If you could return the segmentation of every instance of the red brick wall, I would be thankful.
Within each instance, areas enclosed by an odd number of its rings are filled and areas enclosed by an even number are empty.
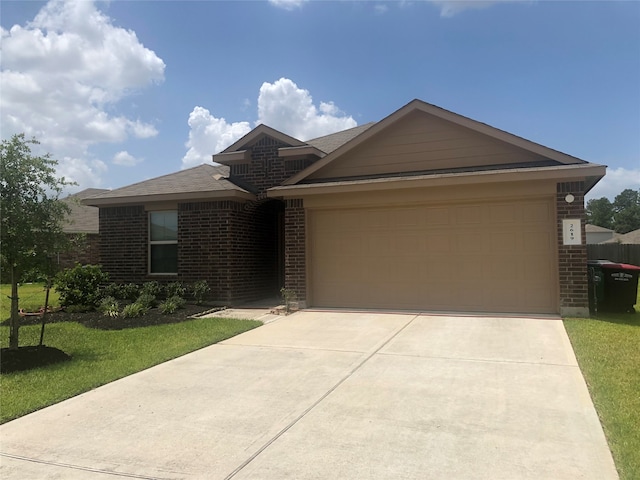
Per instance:
[[[110,276],[110,281],[119,283],[128,282],[141,283],[146,281],[147,273],[148,224],[147,215],[143,206],[137,206],[100,208],[100,248],[101,262],[104,271],[108,272]]]
[[[584,182],[557,183],[556,207],[557,211],[558,268],[559,272],[560,304],[560,313],[564,316],[588,316],[588,293],[586,237],[585,233]],[[568,218],[579,218],[581,223],[581,231],[582,245],[563,245],[563,229],[562,220]],[[573,203],[566,203],[565,196],[570,193],[575,197]]]
[[[242,203],[227,201],[207,202],[186,203],[178,205],[178,279],[187,283],[203,280],[207,281],[211,289],[211,296],[220,302],[228,304],[233,299],[228,287],[231,273],[232,229],[232,218],[234,213],[242,210]]]
[[[313,160],[309,159],[287,160],[278,156],[278,148],[291,146],[270,137],[265,136],[258,140],[255,144],[248,148],[251,154],[251,160],[249,164],[231,165],[231,175],[240,178],[249,183],[257,189],[258,196],[262,198],[265,194],[266,190],[272,187],[279,185],[285,180],[312,164]]]
[[[296,292],[298,301],[306,304],[306,238],[305,231],[306,225],[304,205],[302,199],[287,199],[285,202],[285,287]]]
[[[60,269],[71,268],[77,263],[84,264],[100,264],[100,238],[98,234],[69,234],[73,246],[71,250],[58,254],[57,258],[57,262]]]
[[[231,305],[276,295],[283,284],[283,280],[279,278],[278,257],[281,225],[278,220],[284,209],[282,201],[272,200],[257,204],[229,201],[183,203],[178,205],[178,275],[149,275],[147,270],[148,240],[148,215],[143,206],[107,208],[101,209],[100,224],[103,240],[103,269],[109,273],[111,281],[122,283],[156,280],[165,283],[178,280],[189,283],[205,279],[211,288],[211,297],[221,303]]]

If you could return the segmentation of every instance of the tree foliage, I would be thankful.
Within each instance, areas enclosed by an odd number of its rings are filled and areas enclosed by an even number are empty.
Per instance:
[[[615,230],[618,233],[623,234],[640,228],[640,190],[625,189],[611,202],[605,197],[594,199],[588,201],[586,207],[587,222],[591,224]]]
[[[604,197],[597,199],[592,199],[587,202],[586,209],[586,215],[587,223],[598,226],[610,229],[613,229],[613,205],[608,198]]]
[[[63,231],[64,219],[70,212],[69,206],[58,199],[64,187],[72,184],[64,179],[57,177],[55,169],[57,162],[48,154],[42,156],[32,155],[31,146],[39,143],[36,139],[26,140],[24,134],[15,134],[8,140],[3,140],[0,149],[0,257],[3,281],[9,276],[12,285],[10,346],[17,349],[19,321],[18,310],[17,286],[22,274],[35,266],[43,271],[51,273],[54,254],[64,249],[67,244],[67,238]]]
[[[631,189],[625,189],[620,194],[615,197],[613,204],[614,230],[618,233],[623,234],[640,228],[640,190],[636,191]]]

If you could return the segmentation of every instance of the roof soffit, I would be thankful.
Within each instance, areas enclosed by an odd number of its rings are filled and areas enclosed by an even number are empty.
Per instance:
[[[353,139],[297,174],[286,180],[282,185],[293,185],[301,181],[378,134],[400,120],[415,112],[421,112],[466,128],[494,139],[514,146],[537,155],[551,159],[567,165],[589,163],[585,161],[530,141],[491,126],[427,103],[421,100],[415,99],[371,127]]]

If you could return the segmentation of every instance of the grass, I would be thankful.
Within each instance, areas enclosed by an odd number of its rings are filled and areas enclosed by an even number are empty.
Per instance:
[[[19,307],[29,311],[34,311],[45,304],[45,289],[43,283],[34,283],[30,284],[21,284],[18,291],[19,303]],[[0,284],[0,322],[10,317],[10,306],[11,286],[8,284]],[[50,290],[49,306],[59,306],[59,294],[53,289]]]
[[[621,480],[640,479],[640,290],[635,314],[601,314],[596,318],[585,319],[579,318],[565,319],[564,323],[600,419],[617,467]]]
[[[0,393],[0,424],[152,366],[231,337],[261,325],[257,321],[217,318],[202,318],[179,323],[149,327],[107,331],[87,328],[77,323],[67,322],[49,324],[46,328],[45,344],[59,349],[72,356],[71,361],[26,371],[2,374]],[[38,345],[40,327],[35,325],[20,327],[20,345]],[[41,306],[37,297],[42,285],[24,287],[18,294],[27,300],[31,294],[34,308]],[[0,329],[0,347],[8,346],[9,327],[3,325]],[[2,301],[1,318],[7,318],[9,314],[8,302]],[[6,296],[3,284],[1,294]],[[23,308],[28,306],[21,303]]]

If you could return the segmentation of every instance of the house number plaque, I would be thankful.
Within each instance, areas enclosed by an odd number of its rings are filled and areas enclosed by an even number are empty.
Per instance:
[[[581,224],[580,219],[563,219],[563,245],[582,245],[581,232]]]

